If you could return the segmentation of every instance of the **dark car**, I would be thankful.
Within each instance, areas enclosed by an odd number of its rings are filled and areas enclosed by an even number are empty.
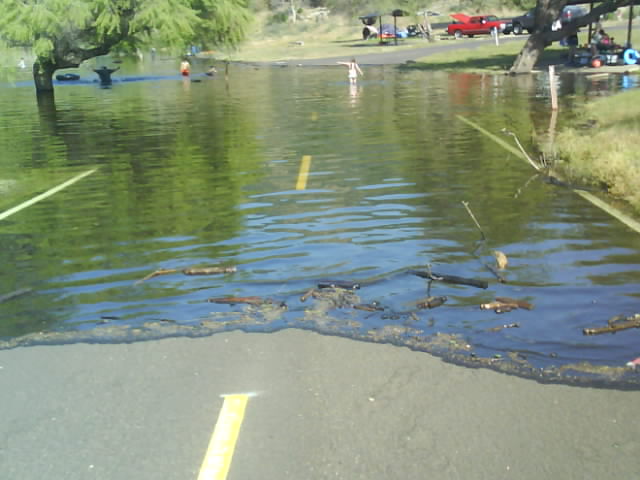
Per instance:
[[[521,35],[525,30],[529,33],[533,33],[534,29],[535,13],[535,9],[533,9],[520,16],[514,17],[511,21],[511,28],[512,32],[516,35]]]
[[[533,9],[520,16],[514,17],[511,21],[511,26],[512,32],[516,35],[522,34],[525,30],[529,33],[534,33],[535,29],[535,9]],[[576,18],[586,15],[587,11],[582,7],[575,5],[569,5],[564,7],[560,17],[561,23],[565,24]]]

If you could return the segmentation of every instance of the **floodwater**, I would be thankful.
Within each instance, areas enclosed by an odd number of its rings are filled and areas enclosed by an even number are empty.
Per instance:
[[[111,88],[100,88],[89,67],[81,71],[81,81],[57,84],[54,102],[37,101],[28,73],[20,74],[0,87],[1,211],[5,211],[83,173],[87,175],[55,193],[0,220],[1,295],[16,294],[1,303],[0,337],[5,343],[27,334],[27,345],[48,332],[64,332],[64,342],[121,329],[128,329],[128,341],[155,325],[168,327],[167,335],[217,325],[259,331],[296,327],[431,350],[428,339],[445,338],[459,347],[457,359],[485,357],[491,365],[511,357],[541,369],[581,364],[619,367],[640,354],[638,329],[597,336],[583,336],[583,328],[604,327],[611,316],[636,314],[640,292],[640,242],[639,235],[569,190],[543,181],[528,164],[459,118],[464,116],[514,146],[513,138],[499,132],[507,127],[531,150],[532,133],[543,139],[549,127],[549,100],[546,77],[432,73],[365,66],[365,76],[356,87],[348,85],[344,68],[230,66],[227,81],[222,64],[216,77],[203,76],[208,64],[195,65],[192,79],[179,78],[175,60],[123,64]],[[572,105],[627,87],[620,77],[561,77],[559,128],[574,119]],[[302,295],[323,280],[358,282],[360,290],[300,301]],[[435,273],[488,281],[487,289],[425,280],[409,271],[430,269]],[[478,307],[500,295],[529,301],[535,307],[499,314]],[[206,300],[225,296],[270,298],[271,306],[213,304]],[[183,275],[181,269],[213,265],[236,266],[237,272],[214,275]],[[505,253],[509,260],[502,284],[490,270],[494,249]],[[428,296],[447,296],[446,304],[434,309],[418,309],[416,303]],[[384,310],[362,311],[351,305],[375,303]],[[142,280],[157,269],[176,269],[173,273]],[[466,202],[485,234],[484,239],[462,202]]]

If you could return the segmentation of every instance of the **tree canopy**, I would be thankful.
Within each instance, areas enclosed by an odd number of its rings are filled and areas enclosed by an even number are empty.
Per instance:
[[[169,46],[183,46],[190,43],[197,43],[204,46],[224,45],[233,47],[245,37],[251,18],[246,0],[0,0],[0,8],[3,12],[0,22],[0,36],[11,44],[32,46],[36,59],[33,70],[37,91],[53,91],[52,74],[59,69],[79,66],[82,61],[101,55],[107,54],[115,47],[125,46],[131,48],[152,41]]]

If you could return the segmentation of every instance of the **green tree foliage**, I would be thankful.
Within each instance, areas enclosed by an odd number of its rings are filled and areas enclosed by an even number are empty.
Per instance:
[[[166,45],[179,46],[194,42],[206,45],[235,45],[244,38],[250,21],[250,15],[246,0],[0,0],[0,8],[4,15],[0,19],[0,37],[13,44],[31,46],[37,58],[33,68],[37,91],[53,91],[52,76],[55,71],[62,68],[77,67],[84,60],[109,53],[114,47],[125,46],[132,48],[153,39]]]

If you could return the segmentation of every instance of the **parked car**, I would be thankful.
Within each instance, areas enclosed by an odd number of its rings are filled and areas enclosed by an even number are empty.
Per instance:
[[[451,14],[455,21],[449,24],[446,31],[449,35],[453,35],[456,39],[460,39],[465,35],[469,37],[481,34],[489,34],[493,31],[502,32],[506,26],[506,21],[498,19],[495,15],[488,15],[468,16],[464,14]]]
[[[534,33],[535,29],[535,9],[532,9],[520,16],[515,17],[511,20],[512,30],[515,35],[520,35],[526,30],[529,34]],[[586,15],[587,12],[584,8],[577,5],[569,5],[564,7],[560,17],[561,23],[565,24],[576,18]]]
[[[363,39],[366,40],[369,38],[377,38],[379,32],[375,25],[379,18],[379,13],[374,13],[372,14],[365,15],[358,17],[364,25],[362,32]]]
[[[533,33],[534,29],[535,19],[535,9],[533,9],[520,16],[514,17],[511,21],[513,35],[519,35],[523,34],[525,30],[529,33]]]
[[[586,9],[580,6],[576,5],[568,5],[564,7],[560,17],[561,22],[564,24],[568,23],[574,19],[585,15],[588,13]]]

